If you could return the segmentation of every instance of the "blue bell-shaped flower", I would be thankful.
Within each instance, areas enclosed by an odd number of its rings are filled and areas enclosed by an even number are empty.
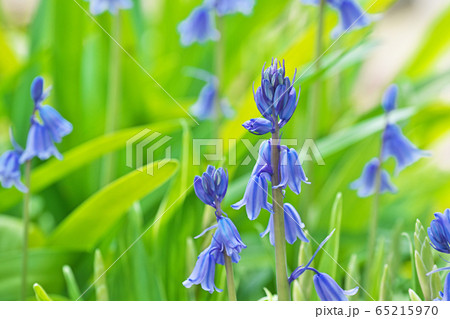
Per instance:
[[[431,246],[438,251],[443,253],[450,254],[450,209],[446,209],[443,213],[434,213],[435,219],[431,221],[430,227],[428,227],[427,231],[429,238],[431,242]]]
[[[132,8],[133,4],[132,0],[87,0],[90,1],[90,11],[93,15],[97,15],[101,14],[106,11],[109,11],[110,13],[115,15],[118,14],[119,10],[124,9],[128,9]]]
[[[254,0],[209,0],[212,4],[216,10],[217,15],[221,16],[233,14],[237,13],[241,13],[245,15],[248,15],[252,13],[255,2]]]
[[[350,188],[357,191],[358,197],[367,197],[375,193],[376,189],[376,175],[379,168],[380,170],[380,163],[378,158],[373,158],[364,166],[362,174],[360,178],[352,183],[351,182]],[[390,179],[389,173],[382,168],[381,174],[381,178],[380,193],[388,192],[393,193],[397,192],[397,188],[393,185]]]
[[[24,193],[28,191],[27,187],[21,182],[21,172],[20,168],[21,166],[19,160],[23,152],[22,148],[16,143],[11,130],[10,129],[10,134],[11,142],[14,148],[15,149],[7,151],[0,156],[0,182],[4,188],[10,188],[14,186],[20,191]]]
[[[60,160],[63,158],[55,146],[52,138],[50,130],[44,125],[40,124],[36,119],[32,119],[32,123],[28,135],[27,142],[25,151],[22,154],[20,158],[20,163],[23,163],[35,157],[45,160],[53,156]]]
[[[188,46],[195,42],[203,43],[209,40],[217,41],[220,37],[219,33],[215,26],[214,15],[213,11],[209,7],[205,5],[201,5],[193,10],[189,16],[178,25],[178,31],[181,37],[181,44],[184,46]]]

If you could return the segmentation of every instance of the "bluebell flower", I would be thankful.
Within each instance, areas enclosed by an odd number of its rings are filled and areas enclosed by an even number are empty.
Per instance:
[[[197,196],[200,199],[206,204],[215,208],[220,204],[224,197],[226,193],[228,184],[228,175],[227,171],[222,168],[216,170],[213,166],[209,165],[206,172],[201,175],[203,176],[196,176],[194,180],[194,189]]]
[[[361,177],[350,185],[351,189],[356,190],[359,197],[367,197],[375,193],[376,189],[376,177],[378,169],[380,169],[380,163],[378,158],[373,158],[364,166],[363,171]],[[388,172],[382,169],[380,177],[381,179],[380,189],[380,193],[388,192],[393,193],[397,192],[397,188],[393,185],[390,179]]]
[[[439,292],[440,298],[437,298],[433,300],[435,301],[450,301],[450,273],[448,273],[445,280],[443,292]]]
[[[273,131],[274,127],[272,121],[264,118],[255,118],[257,119],[252,119],[244,123],[242,126],[252,133],[258,135],[263,135]]]
[[[382,102],[382,106],[386,113],[388,113],[396,109],[397,105],[398,86],[394,84],[390,86],[389,86],[387,90],[385,91]]]
[[[52,139],[51,133],[48,128],[34,119],[33,120],[28,134],[26,148],[22,154],[20,158],[20,163],[23,163],[35,157],[45,160],[53,156],[62,161],[62,156],[56,148]]]
[[[334,233],[334,229],[325,239],[319,246],[315,252],[312,257],[305,266],[301,266],[294,270],[288,280],[290,284],[307,270],[312,271],[315,273],[313,280],[316,291],[319,297],[323,301],[348,301],[347,296],[355,295],[360,288],[356,287],[350,290],[345,290],[340,287],[332,277],[325,273],[321,273],[316,269],[310,266],[312,262],[320,250],[332,235]]]
[[[129,9],[133,7],[133,2],[130,0],[88,0],[90,3],[90,11],[93,15],[97,15],[101,14],[106,11],[108,11],[112,14],[117,15],[120,9]]]
[[[48,159],[52,155],[61,160],[62,156],[56,148],[54,142],[58,143],[61,142],[63,137],[71,133],[73,129],[72,124],[62,117],[59,112],[52,107],[47,105],[42,105],[42,103],[49,93],[49,90],[44,91],[44,82],[43,78],[39,76],[34,79],[31,86],[31,96],[34,102],[34,109],[31,118],[31,126],[28,135],[26,149],[21,155],[20,159],[20,163],[30,160],[34,157],[38,157],[42,160]]]
[[[427,232],[431,243],[430,243],[433,248],[440,252],[450,254],[450,209],[446,209],[443,213],[434,213],[435,219],[431,221],[430,227],[428,227]]]
[[[10,129],[10,136],[12,144],[14,148],[13,150],[9,150],[0,156],[0,182],[4,188],[10,188],[14,186],[20,191],[24,193],[28,191],[27,187],[21,182],[21,172],[20,168],[21,166],[19,160],[23,152],[22,148],[15,142],[12,132]]]
[[[187,289],[194,285],[200,284],[203,289],[212,293],[216,290],[218,292],[222,292],[222,289],[217,288],[214,283],[216,262],[217,257],[220,253],[220,248],[213,243],[200,254],[198,258],[193,271],[187,280],[182,283]]]
[[[383,138],[382,160],[384,161],[391,157],[394,157],[396,161],[396,167],[395,172],[397,174],[406,167],[418,161],[421,157],[425,157],[431,155],[426,151],[420,150],[407,139],[402,133],[401,129],[395,124],[388,124],[384,130],[382,140]]]
[[[225,117],[230,117],[234,114],[230,104],[226,98],[221,99],[218,95],[218,81],[216,77],[209,73],[203,70],[196,70],[196,74],[201,71],[201,75],[195,74],[195,77],[202,79],[206,82],[205,86],[201,90],[199,96],[195,104],[191,106],[190,110],[192,114],[201,120],[212,119],[217,118],[216,102],[218,102],[220,109],[222,113]]]
[[[358,29],[368,26],[372,22],[368,14],[366,14],[356,0],[327,0],[327,3],[333,8],[338,11],[339,17],[339,24],[333,29],[331,34],[333,38],[338,38],[341,34],[351,30]],[[302,0],[303,3],[307,4],[318,5],[320,4],[320,0]]]
[[[195,42],[203,43],[209,40],[215,41],[219,39],[220,35],[218,31],[215,26],[214,13],[209,6],[205,5],[201,5],[194,9],[189,16],[178,25],[178,31],[181,36],[181,45],[188,46]]]
[[[293,244],[298,238],[302,241],[309,242],[303,230],[305,226],[302,222],[298,213],[294,207],[288,203],[284,203],[284,214],[285,232],[285,236],[286,240],[289,244]],[[268,233],[269,233],[270,244],[274,245],[275,241],[273,214],[271,214],[268,225],[266,229],[260,236],[263,237]]]
[[[216,10],[217,14],[220,16],[228,15],[238,13],[243,13],[244,15],[248,15],[252,13],[255,2],[254,0],[210,0],[209,2],[213,5]]]
[[[265,70],[265,64],[262,70],[261,81],[261,86],[254,92],[254,99],[258,109],[263,117],[271,121],[274,119],[279,120],[278,124],[281,129],[289,120],[293,114],[298,103],[298,99],[295,88],[292,86],[295,82],[295,73],[292,80],[292,85],[289,77],[285,77],[285,64],[278,63],[276,58],[269,67]]]
[[[279,185],[274,186],[274,188],[280,188],[284,189],[288,185],[291,190],[296,194],[300,194],[301,190],[301,183],[310,184],[305,174],[300,162],[297,152],[293,148],[289,149],[286,147],[282,147],[280,154],[280,167],[281,181]]]

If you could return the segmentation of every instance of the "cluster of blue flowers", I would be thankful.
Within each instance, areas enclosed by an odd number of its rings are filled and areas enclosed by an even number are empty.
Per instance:
[[[211,243],[199,256],[193,271],[187,280],[183,282],[183,285],[188,288],[195,284],[200,284],[203,289],[212,293],[215,291],[221,292],[222,290],[216,287],[214,281],[216,264],[225,265],[225,255],[229,256],[234,264],[240,260],[240,252],[247,247],[242,241],[237,229],[233,223],[222,210],[221,203],[226,194],[228,185],[228,173],[222,168],[217,169],[213,166],[209,165],[205,173],[200,176],[196,176],[194,180],[194,187],[197,197],[205,204],[215,208],[215,212],[217,224],[208,228],[194,238],[199,238],[211,229],[217,229],[212,237]]]
[[[367,197],[378,191],[381,193],[389,192],[394,193],[398,190],[391,182],[389,173],[385,170],[381,168],[380,158],[382,163],[392,157],[395,159],[396,163],[395,171],[396,175],[403,169],[419,160],[422,157],[429,156],[428,152],[419,149],[413,144],[403,135],[400,127],[396,124],[390,122],[389,116],[393,110],[397,108],[397,101],[398,87],[395,85],[391,85],[384,94],[382,104],[387,120],[385,128],[382,135],[382,142],[381,152],[379,158],[372,158],[364,167],[361,177],[350,185],[352,189],[357,190],[358,196],[363,197]],[[377,186],[377,179],[378,173],[380,180]]]
[[[367,26],[371,23],[371,19],[369,15],[365,13],[361,7],[356,0],[325,0],[329,5],[338,12],[339,16],[339,24],[332,30],[331,34],[332,38],[337,38],[344,33],[353,30],[359,29]],[[305,4],[316,5],[320,5],[320,0],[300,0]]]
[[[195,8],[187,18],[178,25],[178,31],[181,36],[181,45],[188,46],[196,42],[203,43],[210,40],[216,41],[220,38],[220,34],[215,25],[215,15],[220,16],[229,15],[237,13],[248,15],[252,13],[255,0],[205,0],[202,4]]]
[[[428,235],[431,242],[431,246],[436,250],[441,253],[450,254],[450,209],[446,209],[443,213],[434,213],[435,219],[431,223],[429,228],[427,230]],[[440,292],[440,298],[435,299],[435,301],[450,301],[450,273],[448,273],[445,280],[443,292]],[[429,275],[438,271],[450,270],[450,267],[446,267],[432,271],[427,275]]]
[[[106,11],[108,11],[112,14],[114,15],[118,14],[119,10],[124,9],[128,9],[132,8],[133,4],[132,0],[86,0],[90,2],[90,11],[93,15],[97,15],[101,14]]]
[[[245,205],[248,218],[254,221],[259,215],[262,208],[273,214],[273,205],[268,202],[268,183],[272,181],[273,171],[277,170],[280,176],[280,183],[271,187],[285,190],[288,186],[295,194],[299,194],[301,190],[301,183],[309,183],[301,165],[297,152],[283,145],[278,145],[280,152],[280,158],[278,167],[273,167],[271,156],[272,143],[280,143],[271,139],[261,144],[257,161],[253,169],[251,177],[247,185],[243,199],[231,207],[238,209]],[[260,135],[277,131],[287,123],[295,111],[299,98],[293,85],[295,81],[295,73],[292,82],[285,74],[285,64],[274,60],[268,68],[263,67],[261,78],[261,84],[254,94],[255,103],[263,118],[252,119],[244,123],[243,127],[253,134]],[[304,226],[296,209],[290,204],[284,204],[286,242],[293,244],[298,238],[305,242],[309,242],[303,231]],[[274,246],[274,229],[273,216],[271,214],[267,228],[260,236],[264,236],[269,233],[270,241]]]
[[[10,136],[13,149],[4,153],[0,158],[0,180],[3,187],[8,188],[15,186],[19,191],[24,192],[28,191],[26,187],[21,181],[21,165],[28,161],[30,161],[35,157],[45,160],[54,155],[57,159],[61,160],[62,156],[53,143],[60,143],[63,137],[71,133],[73,128],[71,123],[66,120],[51,106],[42,104],[49,94],[49,90],[44,91],[44,81],[42,77],[36,77],[32,83],[31,88],[31,96],[34,102],[34,107],[31,118],[31,126],[29,131],[25,150],[16,142],[13,136],[12,130],[10,130]]]

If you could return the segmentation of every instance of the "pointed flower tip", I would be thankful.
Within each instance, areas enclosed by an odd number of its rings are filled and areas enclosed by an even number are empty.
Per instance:
[[[384,109],[387,114],[397,108],[397,104],[398,86],[395,84],[390,85],[384,94],[382,102],[383,109]]]
[[[31,96],[35,103],[38,103],[43,95],[44,80],[42,76],[37,76],[33,81],[31,85]]]

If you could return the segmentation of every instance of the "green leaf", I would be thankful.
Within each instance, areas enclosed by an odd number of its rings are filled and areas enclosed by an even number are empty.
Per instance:
[[[381,281],[379,292],[379,301],[387,301],[391,300],[392,293],[391,292],[390,277],[389,272],[389,268],[388,264],[385,264],[382,276]]]
[[[360,285],[361,280],[361,276],[358,267],[358,259],[357,254],[352,254],[350,258],[349,263],[347,269],[347,273],[345,277],[345,288],[346,290],[350,290],[354,288],[359,285]],[[356,297],[349,296],[349,300],[351,300]]]
[[[49,239],[48,244],[53,247],[62,247],[77,250],[92,250],[95,246],[111,229],[123,216],[132,204],[146,196],[166,182],[174,175],[178,168],[178,161],[170,160],[162,167],[158,168],[161,161],[148,164],[144,169],[144,172],[134,171],[122,177],[108,185],[92,196],[83,203],[70,214],[55,230]],[[145,174],[148,169],[153,169],[154,175]]]
[[[39,301],[52,301],[52,300],[41,286],[37,283],[36,282],[33,286],[33,288],[35,292],[36,299]]]
[[[38,193],[54,183],[87,164],[88,164],[104,155],[126,147],[126,142],[146,128],[160,133],[167,134],[175,130],[181,126],[179,120],[152,124],[149,126],[142,126],[126,129],[91,140],[63,154],[65,158],[61,161],[54,158],[50,159],[32,171],[31,180],[31,193]],[[22,193],[13,188],[9,189],[4,189],[0,190],[0,197],[3,201],[0,201],[0,212],[4,211],[18,203],[22,198]]]
[[[94,282],[96,297],[96,301],[108,301],[109,299],[108,289],[106,280],[106,276],[104,263],[102,255],[100,250],[96,248],[94,258]]]
[[[297,283],[293,287],[293,294],[294,300],[299,301],[308,301],[311,296],[312,286],[312,282],[313,274],[310,272],[306,272],[293,282]],[[311,246],[309,243],[301,242],[299,252],[298,260],[297,265],[305,265],[309,261],[312,256]]]
[[[68,293],[70,300],[76,301],[77,300],[82,300],[80,291],[71,267],[68,265],[64,265],[62,269],[64,278],[66,283]]]
[[[413,289],[409,289],[408,291],[410,298],[411,301],[422,301],[421,299]]]
[[[23,224],[21,219],[15,217],[4,215],[0,215],[0,252],[12,250],[20,250],[23,245]],[[29,248],[38,247],[43,245],[45,241],[45,237],[42,231],[35,225],[31,223],[29,230]]]

